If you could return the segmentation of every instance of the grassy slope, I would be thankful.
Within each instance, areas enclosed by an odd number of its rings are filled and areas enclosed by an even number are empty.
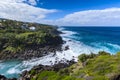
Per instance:
[[[82,61],[83,57],[82,56],[82,60],[80,56],[82,55],[79,56],[79,62],[78,62],[70,67],[65,69],[60,70],[59,72],[51,71],[44,71],[40,73],[36,73],[34,77],[30,79],[33,80],[118,80],[116,79],[120,74],[120,53],[118,53],[115,55],[109,55],[111,54],[104,52],[102,52],[98,54],[91,57],[91,55],[92,55],[94,54],[87,55],[85,56],[90,56],[85,59],[87,60]]]
[[[85,67],[76,70],[76,72],[73,72],[72,75],[78,77],[80,77],[86,79],[86,78],[94,80],[108,80],[112,79],[111,80],[115,78],[120,74],[120,53],[115,54],[117,55],[108,55],[110,54],[104,55],[99,55],[93,58],[87,59],[88,60],[83,63],[87,64],[83,66]],[[80,63],[79,61],[78,63]]]

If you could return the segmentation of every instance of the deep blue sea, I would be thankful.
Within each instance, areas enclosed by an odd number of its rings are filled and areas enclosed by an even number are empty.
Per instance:
[[[120,51],[120,27],[62,27],[65,29],[63,30],[75,32],[72,36],[65,36],[67,37],[74,40],[81,42],[86,45],[87,45],[96,49],[96,48],[102,50],[110,52],[113,54],[115,54],[115,53]]]
[[[57,30],[59,30],[63,32],[63,34],[61,34],[62,38],[67,42],[63,45],[63,50],[65,46],[69,46],[69,50],[61,52],[57,52],[55,56],[54,57],[52,53],[49,55],[39,58],[26,61],[18,61],[14,60],[10,61],[1,61],[0,64],[0,74],[4,75],[9,78],[15,77],[19,77],[19,75],[22,71],[26,70],[30,70],[33,66],[40,64],[46,65],[50,65],[50,61],[52,61],[54,63],[57,57],[60,61],[61,60],[64,58],[68,60],[72,59],[73,57],[74,56],[77,60],[77,56],[83,53],[90,54],[88,53],[92,53],[90,52],[96,53],[100,51],[106,51],[112,54],[116,54],[115,53],[120,51],[120,27],[61,27]]]

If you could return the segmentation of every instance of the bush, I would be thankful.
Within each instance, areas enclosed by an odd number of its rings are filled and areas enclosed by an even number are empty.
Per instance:
[[[104,51],[101,51],[97,54],[100,55],[109,55],[111,54]]]
[[[33,75],[37,72],[35,70],[31,70],[30,73],[32,75]]]
[[[88,55],[84,54],[80,54],[82,55],[78,56],[79,61],[84,62],[88,59]]]
[[[97,55],[93,53],[89,54],[82,54],[79,56],[78,57],[79,61],[84,62],[88,59],[90,59],[96,57]]]

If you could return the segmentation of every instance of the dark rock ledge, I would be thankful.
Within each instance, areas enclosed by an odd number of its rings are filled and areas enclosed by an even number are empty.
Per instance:
[[[38,46],[33,46],[27,47],[24,51],[15,53],[12,53],[8,51],[4,52],[4,54],[2,53],[0,53],[0,60],[13,60],[11,59],[15,60],[13,59],[18,60],[29,60],[34,58],[38,58],[49,54],[52,53],[56,53],[56,51],[62,51],[61,46],[63,45],[61,44],[62,45],[52,46],[46,46],[42,47]]]
[[[35,74],[39,73],[43,71],[56,71],[56,72],[60,70],[68,67],[77,62],[74,61],[74,59],[70,61],[67,61],[66,59],[66,63],[63,63],[63,61],[59,61],[58,63],[51,66],[49,66],[41,65],[41,64],[37,66],[34,66],[30,71],[26,71],[22,72],[22,75],[21,73],[20,78],[16,79],[18,78],[13,78],[9,79],[2,75],[0,75],[0,80],[30,80],[33,76],[34,78],[34,74],[31,75],[30,73],[33,69],[36,73]]]

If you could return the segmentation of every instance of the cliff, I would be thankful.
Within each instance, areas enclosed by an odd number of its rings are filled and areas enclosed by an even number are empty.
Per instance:
[[[57,27],[49,25],[34,23],[23,22],[11,20],[4,19],[0,19],[0,60],[19,59],[23,60],[25,59],[29,59],[37,57],[42,57],[40,56],[46,55],[52,52],[54,52],[54,53],[59,50],[61,50],[61,44],[63,43],[62,39],[59,35],[59,33],[61,32],[57,31]]]

